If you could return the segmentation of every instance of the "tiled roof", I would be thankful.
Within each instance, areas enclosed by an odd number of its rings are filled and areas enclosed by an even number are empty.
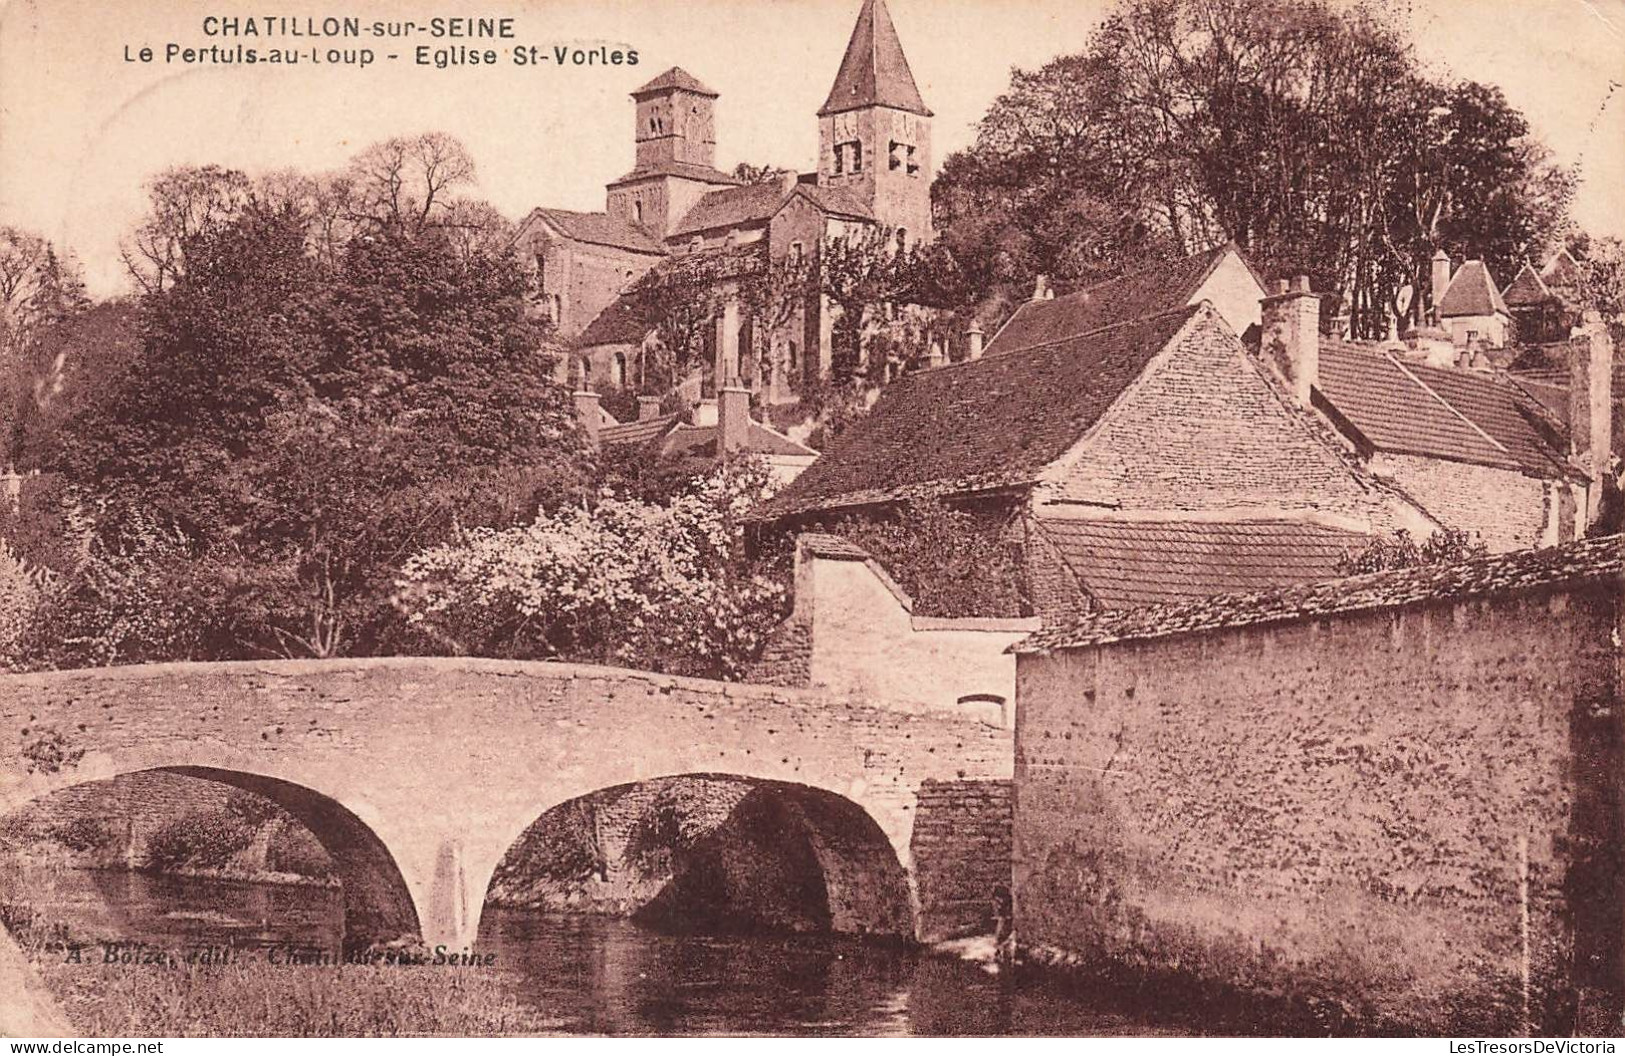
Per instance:
[[[1149,639],[1368,611],[1401,608],[1477,596],[1519,593],[1556,585],[1620,580],[1625,571],[1625,538],[1615,535],[1545,549],[1514,551],[1452,565],[1429,565],[1253,593],[1219,595],[1196,602],[1085,614],[1065,625],[1038,632],[1011,648],[1013,652],[1031,654],[1124,641]]]
[[[621,446],[659,441],[660,453],[673,456],[715,458],[717,426],[700,426],[684,423],[678,414],[669,414],[646,420],[631,422],[600,430],[599,441],[606,446]],[[745,450],[755,454],[817,457],[818,452],[752,420]]]
[[[1235,247],[1228,244],[1184,258],[1148,267],[1051,300],[1030,301],[1022,305],[988,343],[985,354],[990,356],[1072,337],[1118,323],[1170,311],[1186,306],[1225,254]]]
[[[681,424],[672,429],[662,446],[662,453],[695,457],[716,457],[717,427]],[[818,452],[752,420],[744,450],[759,455],[817,456]]]
[[[1030,484],[1041,470],[1078,440],[1201,308],[1197,306],[1035,348],[908,374],[887,386],[870,412],[843,432],[818,461],[778,495],[752,512],[753,518],[766,520],[811,510]]]
[[[1554,295],[1530,263],[1525,263],[1513,281],[1503,292],[1504,303],[1511,307],[1518,307],[1544,304],[1556,299]]]
[[[532,215],[538,215],[569,237],[578,241],[654,255],[664,255],[667,251],[663,244],[638,227],[605,213],[587,213],[559,209],[537,208]]]
[[[857,544],[838,536],[822,533],[803,533],[798,538],[798,544],[812,556],[840,560],[867,560],[870,556],[868,552]]]
[[[671,160],[663,160],[649,165],[636,168],[610,183],[609,188],[651,177],[664,176],[674,176],[717,185],[738,185],[740,181],[734,177],[709,166]]]
[[[846,218],[871,220],[875,218],[872,209],[857,196],[842,188],[825,186],[808,183],[798,183],[795,192],[805,195],[828,214]]]
[[[1565,249],[1560,251],[1551,258],[1542,270],[1541,277],[1549,288],[1563,291],[1576,290],[1582,283],[1582,277],[1578,264],[1570,253]]]
[[[890,107],[930,117],[931,113],[920,95],[890,15],[883,0],[865,0],[828,97],[818,112],[820,117],[848,110],[877,105]]]
[[[1438,368],[1400,360],[1376,348],[1333,339],[1322,340],[1316,388],[1335,413],[1376,450],[1521,470],[1549,478],[1565,475],[1564,460],[1532,422],[1537,413],[1528,407],[1528,397],[1511,385],[1483,372]]]
[[[1470,260],[1463,263],[1452,278],[1436,309],[1441,317],[1483,316],[1507,312],[1507,307],[1492,279],[1487,268],[1481,261]]]
[[[599,441],[603,446],[621,446],[648,442],[662,435],[680,421],[680,416],[674,413],[643,420],[636,420],[600,430]]]
[[[631,93],[633,98],[666,90],[676,89],[716,98],[718,94],[681,68],[673,66]]]
[[[732,187],[707,193],[700,198],[676,226],[669,237],[673,238],[698,232],[765,222],[777,211],[786,195],[783,186],[775,181]]]
[[[1333,578],[1344,554],[1358,551],[1370,542],[1369,535],[1348,529],[1298,521],[1255,519],[1220,522],[1189,520],[1138,521],[1041,518],[1036,522],[1088,592],[1102,607],[1111,609],[1186,601],[1215,594],[1264,589]]]

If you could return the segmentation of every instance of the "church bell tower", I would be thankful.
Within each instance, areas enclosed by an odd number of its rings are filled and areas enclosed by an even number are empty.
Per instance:
[[[864,0],[832,89],[819,112],[819,184],[847,190],[870,208],[879,223],[905,232],[909,244],[932,240],[930,195],[932,114],[920,94],[884,0]]]

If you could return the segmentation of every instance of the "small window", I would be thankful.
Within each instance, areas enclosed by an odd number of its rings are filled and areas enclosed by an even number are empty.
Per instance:
[[[916,147],[910,144],[906,149],[906,170],[908,175],[913,176],[917,176],[920,170],[920,166],[916,159]]]
[[[624,387],[626,380],[626,370],[627,362],[624,354],[618,352],[614,355],[611,365],[611,383],[617,388]]]
[[[798,343],[793,339],[788,342],[787,355],[787,363],[789,371],[793,375],[798,374],[801,368],[800,357],[800,352]]]
[[[858,173],[862,172],[863,166],[863,150],[861,141],[854,141],[851,143],[852,155],[852,173]]]
[[[907,245],[907,229],[901,227],[896,230],[895,239],[896,249],[900,252],[906,251]]]
[[[689,247],[689,252],[698,252],[702,247],[703,243],[701,238],[697,236],[692,238]]]
[[[888,161],[888,169],[893,171],[903,167],[903,160],[900,156],[898,151],[904,146],[897,141],[893,140],[889,142]]]
[[[846,144],[837,144],[834,149],[834,175],[840,175],[844,173],[844,161],[846,148]]]
[[[797,240],[790,244],[788,257],[793,264],[798,265],[802,263],[804,258],[804,245],[802,241]]]
[[[641,224],[644,220],[644,205],[640,198],[634,202],[634,214],[635,222]]]

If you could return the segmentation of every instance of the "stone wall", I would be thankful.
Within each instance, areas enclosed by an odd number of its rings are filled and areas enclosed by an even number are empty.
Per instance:
[[[931,618],[913,615],[911,597],[875,562],[849,543],[852,553],[827,557],[798,543],[794,612],[788,622],[805,626],[809,647],[806,660],[807,684],[827,691],[860,696],[881,706],[947,708],[994,725],[1007,726],[1015,690],[1015,660],[1005,650],[1041,625],[1038,619]],[[781,644],[787,660],[797,646],[791,630]]]
[[[1552,484],[1515,471],[1479,465],[1403,455],[1380,454],[1371,459],[1373,471],[1396,482],[1446,524],[1482,540],[1492,552],[1554,544],[1575,538],[1575,508],[1580,505],[1569,499],[1567,518],[1561,517],[1562,508],[1553,509],[1554,501],[1561,501]]]
[[[1307,510],[1342,516],[1381,532],[1403,526],[1426,537],[1426,519],[1411,507],[1359,480],[1341,457],[1300,422],[1266,382],[1234,336],[1215,316],[1199,317],[1174,347],[1107,411],[1088,436],[1052,472],[1056,479],[1035,498],[1086,502],[1130,510],[1257,510],[1271,516],[1288,510]]]
[[[1622,972],[1622,782],[1618,584],[1545,587],[1543,591],[1128,641],[1019,657],[1015,843],[1016,928],[1023,945],[1092,965],[1130,965],[1343,1009],[1369,1029],[1488,1033],[1618,1032]]]
[[[991,932],[995,887],[1010,884],[1012,805],[1010,781],[927,781],[920,789],[911,846],[916,862],[916,888],[919,907],[919,937],[926,942]]]

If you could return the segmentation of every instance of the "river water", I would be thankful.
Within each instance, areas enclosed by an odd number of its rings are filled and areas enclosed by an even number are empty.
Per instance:
[[[495,967],[518,1001],[539,1011],[559,1033],[649,1035],[719,1034],[862,1035],[1099,1035],[1188,1033],[1178,1021],[1023,979],[1019,988],[980,965],[940,954],[839,936],[704,936],[663,934],[620,919],[493,909],[487,909],[479,948],[496,955]],[[57,873],[45,900],[34,887],[32,905],[45,919],[69,922],[77,933],[173,948],[231,944],[240,948],[274,945],[337,948],[342,934],[342,899],[337,889],[241,883],[120,871],[69,871]]]

